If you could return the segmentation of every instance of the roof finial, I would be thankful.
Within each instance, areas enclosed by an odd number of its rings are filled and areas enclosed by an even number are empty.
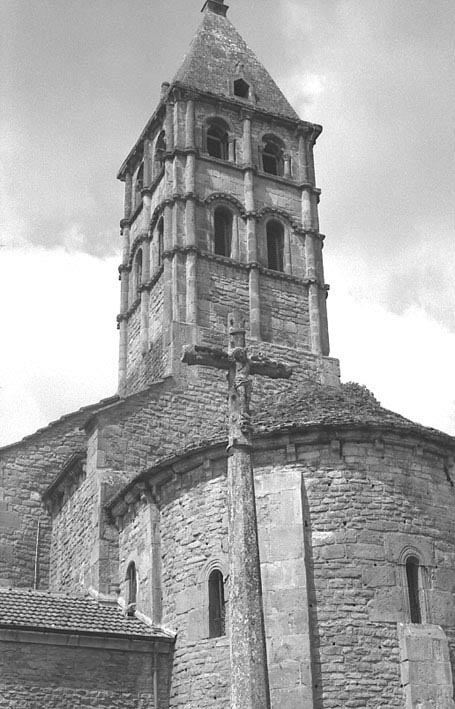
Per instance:
[[[206,0],[203,7],[201,11],[203,12],[209,10],[219,15],[226,16],[227,10],[228,10],[228,6],[224,4],[224,0]]]

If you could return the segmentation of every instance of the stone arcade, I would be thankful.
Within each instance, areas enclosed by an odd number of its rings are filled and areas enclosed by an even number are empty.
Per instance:
[[[160,103],[118,172],[125,185],[125,210],[121,223],[122,241],[119,378],[118,394],[66,416],[0,452],[0,708],[87,707],[174,709],[271,709],[398,708],[454,709],[452,669],[455,646],[455,439],[385,410],[363,386],[340,383],[338,361],[329,356],[326,298],[313,152],[322,127],[301,120],[231,23],[223,0],[206,0],[199,29],[173,82],[163,84]],[[259,571],[246,570],[250,595],[238,602],[235,590],[242,546],[227,538],[234,519],[228,516],[228,458],[226,386],[213,361],[227,370],[228,314],[238,310],[246,318],[246,342],[251,363],[283,362],[294,371],[291,379],[271,379],[258,363],[251,402],[253,438],[249,441],[249,419],[239,415],[242,464],[234,470],[236,485],[246,482],[238,473],[249,468],[255,476],[248,505],[233,512],[255,508]],[[255,637],[265,637],[266,656],[237,632],[239,615],[249,623],[255,612]],[[241,371],[236,391],[248,399],[248,387]],[[236,690],[249,671],[249,689]],[[245,676],[239,677],[240,656],[245,664]],[[234,323],[231,338],[242,337]],[[253,658],[259,670],[246,667]]]

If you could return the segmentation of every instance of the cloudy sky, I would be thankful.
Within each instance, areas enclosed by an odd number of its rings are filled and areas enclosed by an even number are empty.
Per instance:
[[[343,381],[356,380],[372,389],[382,404],[420,422],[455,434],[455,316],[454,308],[455,156],[455,2],[448,0],[231,0],[230,18],[288,96],[302,117],[325,126],[316,151],[318,185],[322,188],[321,229],[327,236],[325,250],[326,280],[330,283],[329,318],[333,356],[340,357]],[[2,100],[0,154],[0,285],[2,341],[0,352],[0,445],[16,439],[68,411],[114,393],[116,385],[119,236],[118,224],[122,211],[122,187],[114,175],[157,104],[161,82],[172,78],[200,20],[200,0],[0,0],[0,91]]]

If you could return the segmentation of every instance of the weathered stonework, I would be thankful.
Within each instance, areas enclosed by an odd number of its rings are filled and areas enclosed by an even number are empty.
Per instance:
[[[172,84],[164,84],[160,103],[118,174],[126,187],[122,234],[119,382],[119,394],[69,415],[0,452],[0,707],[126,707],[130,709],[234,709],[239,674],[261,684],[255,700],[265,709],[269,684],[271,709],[452,709],[455,648],[455,439],[384,410],[365,388],[340,382],[338,361],[329,357],[325,283],[313,151],[322,127],[301,120],[227,19],[223,0],[207,0],[200,30]],[[198,344],[219,358],[228,341],[227,315],[235,309],[246,319],[248,353],[284,362],[294,370],[290,382],[256,376],[251,401],[253,436],[235,464],[227,462],[228,422],[239,413],[226,407],[226,385],[220,372],[182,363],[183,348]],[[239,584],[238,563],[255,534],[253,501],[256,507],[259,566],[254,575],[243,557],[249,592],[240,599],[246,627],[255,626],[242,636],[232,599]],[[263,672],[239,672],[240,644],[255,638],[250,657],[260,648],[257,609],[263,608],[266,655]],[[221,244],[215,221],[222,207],[231,237]],[[235,518],[247,524],[246,540],[232,539]],[[278,223],[280,239],[270,246],[269,220]],[[90,609],[89,621],[77,610],[86,603]],[[27,594],[20,608],[14,594]]]

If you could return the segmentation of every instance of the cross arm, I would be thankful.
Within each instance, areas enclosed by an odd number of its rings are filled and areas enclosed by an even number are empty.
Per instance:
[[[196,365],[213,367],[218,369],[229,370],[231,365],[231,361],[227,352],[220,348],[198,345],[188,345],[183,348],[182,362],[183,362],[189,365]]]
[[[260,375],[275,379],[288,379],[292,376],[293,369],[289,366],[283,363],[269,358],[259,353],[250,357],[250,373],[256,375]]]

